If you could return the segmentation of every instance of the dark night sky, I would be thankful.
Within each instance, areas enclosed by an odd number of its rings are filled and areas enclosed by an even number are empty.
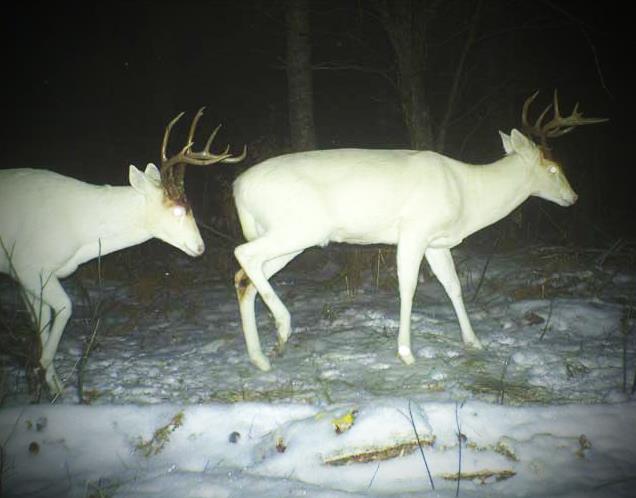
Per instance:
[[[3,167],[44,167],[92,181],[123,184],[127,165],[158,161],[160,137],[167,121],[180,111],[194,112],[200,105],[209,106],[202,127],[224,123],[219,142],[236,144],[275,143],[282,153],[287,136],[286,82],[283,61],[285,45],[282,1],[219,2],[210,0],[170,2],[131,1],[87,2],[23,2],[2,18],[5,88],[2,138]],[[518,125],[520,104],[531,91],[540,87],[546,100],[553,87],[559,88],[566,111],[579,99],[586,115],[611,117],[610,124],[578,130],[557,146],[572,170],[574,186],[590,199],[589,211],[607,204],[605,216],[631,217],[633,119],[631,85],[626,73],[633,60],[626,15],[615,1],[584,7],[582,2],[562,2],[485,0],[478,41],[470,56],[456,123],[450,132],[448,154],[467,160],[491,160],[501,154],[497,130]],[[312,2],[313,59],[317,65],[355,66],[366,70],[322,70],[314,72],[315,110],[319,146],[402,147],[407,145],[396,93],[386,76],[396,61],[380,24],[369,14],[370,2],[350,0]],[[467,12],[473,2],[445,2],[431,35],[429,73],[434,106],[445,99]]]

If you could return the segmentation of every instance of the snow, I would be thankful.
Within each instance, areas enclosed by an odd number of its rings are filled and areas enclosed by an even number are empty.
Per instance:
[[[591,251],[538,247],[492,255],[483,282],[479,279],[489,256],[461,250],[454,253],[473,327],[486,348],[482,352],[463,348],[455,315],[439,284],[423,269],[413,309],[413,343],[416,365],[402,365],[396,356],[399,301],[392,267],[365,271],[356,287],[342,277],[334,260],[313,254],[274,277],[274,284],[290,311],[295,330],[284,353],[275,355],[273,325],[264,307],[256,306],[263,350],[271,351],[272,371],[264,373],[251,366],[245,351],[230,272],[214,269],[208,260],[191,260],[171,253],[128,271],[120,271],[123,256],[112,255],[102,260],[102,285],[89,265],[64,283],[74,302],[74,315],[62,339],[56,360],[57,371],[67,382],[66,393],[52,403],[30,404],[24,372],[12,356],[1,353],[4,401],[0,410],[1,496],[64,497],[247,497],[456,496],[459,470],[459,497],[627,497],[636,495],[636,403],[630,393],[636,369],[633,304],[636,281],[629,266]],[[0,280],[0,303],[6,316],[15,304],[15,286]],[[84,398],[91,404],[78,404],[78,375],[81,371]],[[92,348],[84,369],[81,361],[89,343]]]

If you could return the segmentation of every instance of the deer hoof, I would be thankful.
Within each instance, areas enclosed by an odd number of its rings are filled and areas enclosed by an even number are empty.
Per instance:
[[[262,354],[251,356],[251,362],[258,368],[263,371],[267,371],[271,370],[271,365],[268,359],[261,353]]]
[[[472,340],[469,340],[464,343],[471,348],[479,350],[481,350],[484,348],[483,347],[480,341],[476,337]]]
[[[276,323],[277,329],[278,342],[279,348],[283,348],[288,339],[291,334],[291,327],[289,319],[282,321]]]
[[[411,348],[401,346],[398,351],[400,359],[407,365],[412,365],[415,361],[415,359],[410,349]]]
[[[286,346],[286,340],[282,340],[279,336],[279,339],[274,349],[275,356],[279,356],[283,354],[285,350]]]
[[[46,371],[45,378],[47,384],[50,390],[52,395],[60,395],[64,392],[64,387],[62,382],[51,365]]]

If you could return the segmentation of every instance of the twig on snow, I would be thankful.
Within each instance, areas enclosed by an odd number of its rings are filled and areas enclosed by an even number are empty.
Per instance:
[[[461,478],[462,464],[462,444],[465,437],[461,430],[461,425],[459,419],[459,411],[460,407],[456,401],[455,406],[455,418],[457,430],[458,448],[458,461],[457,484],[455,498],[459,496]]]
[[[471,301],[475,302],[484,280],[485,276],[493,255],[500,241],[501,237],[501,232],[494,243],[492,249],[488,255],[486,262],[483,268],[476,288]]]
[[[409,419],[413,430],[416,437],[417,444],[428,475],[429,481],[431,485],[432,490],[435,490],[435,487],[431,472],[428,465],[423,449],[419,435],[415,424],[411,406],[412,401],[409,399],[408,407],[409,415]]]
[[[601,255],[597,257],[595,262],[598,269],[602,268],[609,257],[618,252],[622,249],[624,245],[624,241],[622,238],[618,238],[609,248],[603,251]]]
[[[381,461],[378,461],[378,464],[370,481],[367,489],[370,489],[378,473],[380,466]]]
[[[550,302],[549,310],[547,318],[544,326],[539,338],[539,340],[543,340],[543,339],[549,328],[550,323],[553,311],[554,301],[555,300],[551,299]]]
[[[632,327],[630,325],[633,311],[631,307],[625,307],[621,318],[620,325],[622,336],[622,357],[623,379],[623,392],[627,393],[627,349],[629,337],[631,334]],[[636,389],[636,371],[632,385],[630,394],[634,393]]]
[[[500,393],[498,399],[498,404],[502,405],[504,404],[505,388],[505,378],[507,371],[511,358],[511,356],[508,356],[505,361],[504,365],[500,379]]]

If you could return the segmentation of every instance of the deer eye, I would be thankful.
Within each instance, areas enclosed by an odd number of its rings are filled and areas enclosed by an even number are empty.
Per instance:
[[[555,166],[553,165],[549,167],[548,171],[552,174],[554,174],[558,172],[558,168]]]
[[[184,206],[180,205],[176,205],[172,207],[172,213],[174,217],[180,218],[184,216],[186,212],[186,210]]]

